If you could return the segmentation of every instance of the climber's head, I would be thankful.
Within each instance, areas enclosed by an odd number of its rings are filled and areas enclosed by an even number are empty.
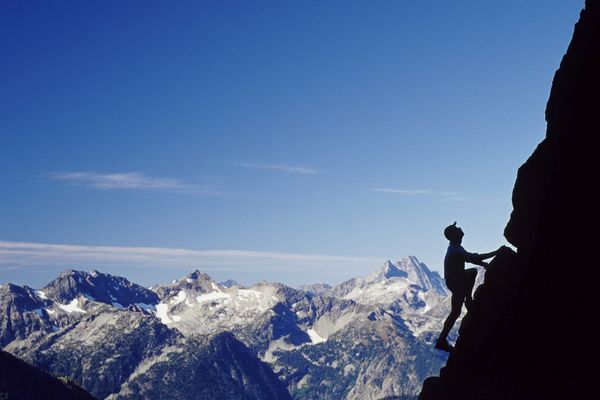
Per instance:
[[[456,226],[456,221],[451,225],[447,226],[444,230],[444,236],[449,240],[451,244],[461,244],[464,234],[461,228]]]

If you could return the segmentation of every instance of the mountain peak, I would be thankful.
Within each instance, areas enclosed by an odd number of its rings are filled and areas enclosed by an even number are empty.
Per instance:
[[[61,303],[65,304],[80,296],[84,296],[96,301],[123,307],[138,303],[153,304],[157,302],[157,296],[152,292],[139,285],[132,283],[124,277],[115,276],[95,270],[89,272],[67,269],[60,274],[58,278],[52,281],[44,287],[41,291],[48,298]]]
[[[401,270],[398,266],[394,264],[389,260],[387,260],[381,270],[382,273],[385,278],[390,279],[394,277],[407,277],[408,275],[407,271],[403,270]]]
[[[180,292],[197,293],[209,293],[213,291],[221,291],[224,287],[211,278],[208,274],[202,273],[197,269],[177,280],[173,280],[170,284],[153,286],[152,291],[156,293],[161,300],[171,299],[174,296],[178,296]]]
[[[409,256],[398,261],[396,265],[403,271],[407,272],[407,279],[420,286],[426,291],[433,290],[443,295],[447,294],[447,291],[442,279],[438,273],[429,269],[426,264],[421,262],[414,256]]]
[[[212,281],[211,277],[205,273],[200,272],[198,269],[196,269],[185,276],[184,279],[193,280],[203,280]]]
[[[389,260],[387,260],[380,269],[366,278],[366,281],[374,283],[377,282],[383,282],[393,278],[405,278],[409,275],[407,272],[399,268]]]
[[[405,301],[408,306],[419,310],[428,309],[436,304],[447,295],[445,284],[437,272],[433,272],[423,263],[413,256],[409,256],[395,263],[388,260],[376,271],[364,278],[354,278],[342,283],[331,290],[332,294],[364,304],[386,304],[398,301]]]

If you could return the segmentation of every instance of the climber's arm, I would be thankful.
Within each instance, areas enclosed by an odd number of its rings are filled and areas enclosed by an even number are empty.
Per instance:
[[[469,253],[465,251],[465,261],[469,263],[485,267],[489,266],[487,265],[489,264],[483,261],[490,258],[496,256],[499,251],[500,250],[497,250],[492,252],[480,254],[476,253]]]

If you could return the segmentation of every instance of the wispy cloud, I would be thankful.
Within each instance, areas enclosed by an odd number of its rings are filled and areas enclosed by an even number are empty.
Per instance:
[[[194,192],[208,194],[217,194],[213,190],[204,186],[191,184],[174,178],[149,176],[141,172],[134,171],[132,172],[102,173],[86,171],[69,171],[65,172],[50,172],[45,174],[49,179],[67,182],[68,184],[84,186],[102,190],[141,190]]]
[[[22,268],[40,266],[57,266],[66,267],[89,266],[100,267],[108,265],[115,266],[123,266],[173,268],[171,267],[200,268],[206,271],[240,271],[245,272],[286,271],[301,271],[307,268],[321,269],[326,268],[371,267],[381,262],[381,259],[328,255],[236,250],[199,250],[175,248],[155,247],[106,246],[0,241],[0,271],[17,267]]]
[[[414,196],[435,197],[450,201],[463,202],[503,202],[505,199],[490,196],[472,195],[466,195],[456,192],[437,191],[424,189],[415,189],[407,190],[409,189],[386,188],[370,188],[368,191],[388,193],[407,196]]]
[[[251,163],[246,163],[240,162],[233,165],[244,168],[261,169],[272,170],[289,173],[298,174],[303,174],[312,175],[321,173],[322,171],[318,169],[310,167],[304,166],[295,165],[275,164]]]
[[[371,188],[370,191],[379,192],[391,193],[396,194],[414,196],[435,196],[448,197],[459,196],[459,193],[455,192],[449,192],[437,191],[421,189],[412,190],[391,188]]]

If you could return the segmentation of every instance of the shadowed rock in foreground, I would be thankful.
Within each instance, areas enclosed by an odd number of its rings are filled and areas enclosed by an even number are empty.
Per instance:
[[[592,188],[598,184],[597,146],[593,144],[600,132],[600,0],[587,0],[570,45],[555,76],[546,110],[547,134],[529,159],[519,170],[513,193],[513,211],[504,236],[518,249],[517,253],[506,252],[496,257],[486,273],[485,282],[476,292],[474,307],[463,320],[456,348],[438,377],[427,378],[420,396],[422,400],[449,399],[572,399],[589,397],[594,380],[589,378],[598,340],[593,321],[598,313],[597,287],[597,256],[591,252],[597,248],[598,212],[599,204]]]
[[[8,353],[0,350],[0,399],[9,399],[32,400],[44,399],[69,400],[92,400],[96,399],[79,387],[67,380],[58,379],[22,361]]]

